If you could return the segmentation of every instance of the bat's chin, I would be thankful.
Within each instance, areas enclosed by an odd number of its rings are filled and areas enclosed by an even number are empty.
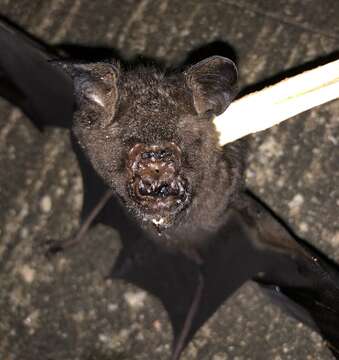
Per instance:
[[[144,225],[153,227],[159,233],[160,233],[169,228],[174,224],[179,215],[189,204],[191,196],[190,195],[190,188],[187,180],[181,176],[177,176],[169,183],[164,183],[159,186],[154,182],[149,188],[145,187],[143,179],[139,178],[135,178],[128,184],[129,194],[136,207],[138,210],[138,216]]]

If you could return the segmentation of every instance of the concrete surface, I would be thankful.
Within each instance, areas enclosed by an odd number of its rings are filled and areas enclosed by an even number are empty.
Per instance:
[[[170,328],[165,314],[157,300],[134,287],[121,282],[104,282],[104,276],[109,270],[119,249],[119,235],[112,229],[99,226],[89,233],[86,243],[49,261],[39,251],[39,242],[49,238],[65,239],[77,228],[82,199],[82,185],[79,173],[66,131],[56,129],[40,134],[20,112],[1,99],[0,110],[0,360],[78,360],[168,359],[171,340]],[[178,0],[102,1],[80,0],[1,0],[0,13],[49,44],[73,44],[114,48],[127,60],[137,54],[158,59],[168,65],[180,64],[192,50],[215,41],[224,41],[232,47],[238,58],[242,88],[339,50],[339,3],[335,0],[284,0],[270,1],[260,0],[188,1]],[[339,132],[339,102],[335,101],[303,114],[284,124],[254,137],[247,175],[249,187],[266,201],[297,232],[339,263],[339,163],[338,154]],[[283,313],[266,299],[254,284],[248,283],[223,306],[198,333],[183,355],[183,359],[240,360],[250,359],[299,360],[328,360],[333,358],[319,336]]]

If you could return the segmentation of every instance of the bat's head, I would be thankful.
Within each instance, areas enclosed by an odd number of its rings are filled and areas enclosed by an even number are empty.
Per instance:
[[[226,58],[216,56],[207,59],[191,67],[184,72],[165,75],[153,68],[138,68],[132,71],[124,71],[115,63],[94,63],[73,65],[71,71],[74,81],[77,107],[74,116],[73,131],[97,172],[109,186],[113,188],[121,200],[144,226],[156,229],[160,233],[173,228],[173,224],[184,224],[190,215],[197,217],[204,209],[208,212],[220,207],[217,203],[222,202],[223,209],[233,185],[232,161],[226,162],[225,153],[218,144],[218,135],[212,122],[213,117],[222,113],[231,102],[237,77],[236,68],[232,61]]]

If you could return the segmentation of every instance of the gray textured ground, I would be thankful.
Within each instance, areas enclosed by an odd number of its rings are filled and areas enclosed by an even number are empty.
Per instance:
[[[78,360],[167,359],[171,340],[170,330],[165,314],[158,302],[138,289],[120,282],[108,283],[102,279],[109,270],[119,249],[118,233],[100,226],[91,231],[85,244],[49,261],[36,250],[36,243],[49,237],[66,238],[77,228],[82,199],[81,179],[66,131],[51,130],[41,135],[20,112],[0,99],[0,285],[0,360]],[[180,63],[192,49],[216,40],[223,40],[233,47],[238,57],[242,87],[249,85],[306,62],[339,50],[339,3],[335,0],[255,0],[196,1],[192,0],[93,1],[89,0],[0,0],[0,12],[38,37],[51,44],[72,43],[84,45],[114,47],[126,58],[139,54],[159,59],[169,65]],[[339,133],[339,101],[322,106],[255,137],[248,174],[248,186],[259,195],[301,235],[339,262],[339,163],[338,155]],[[184,354],[183,359],[239,360],[244,359],[325,359],[333,359],[319,336],[287,316],[265,298],[255,285],[248,283],[222,307],[199,332]]]

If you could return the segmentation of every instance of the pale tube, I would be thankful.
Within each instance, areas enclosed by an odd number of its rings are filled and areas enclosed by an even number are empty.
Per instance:
[[[221,146],[250,134],[264,130],[276,125],[285,120],[305,111],[332,100],[339,98],[339,59],[327,64],[286,79],[273,85],[256,92],[251,93],[233,102],[224,113],[214,119],[214,123],[217,130],[220,134],[219,142]]]

